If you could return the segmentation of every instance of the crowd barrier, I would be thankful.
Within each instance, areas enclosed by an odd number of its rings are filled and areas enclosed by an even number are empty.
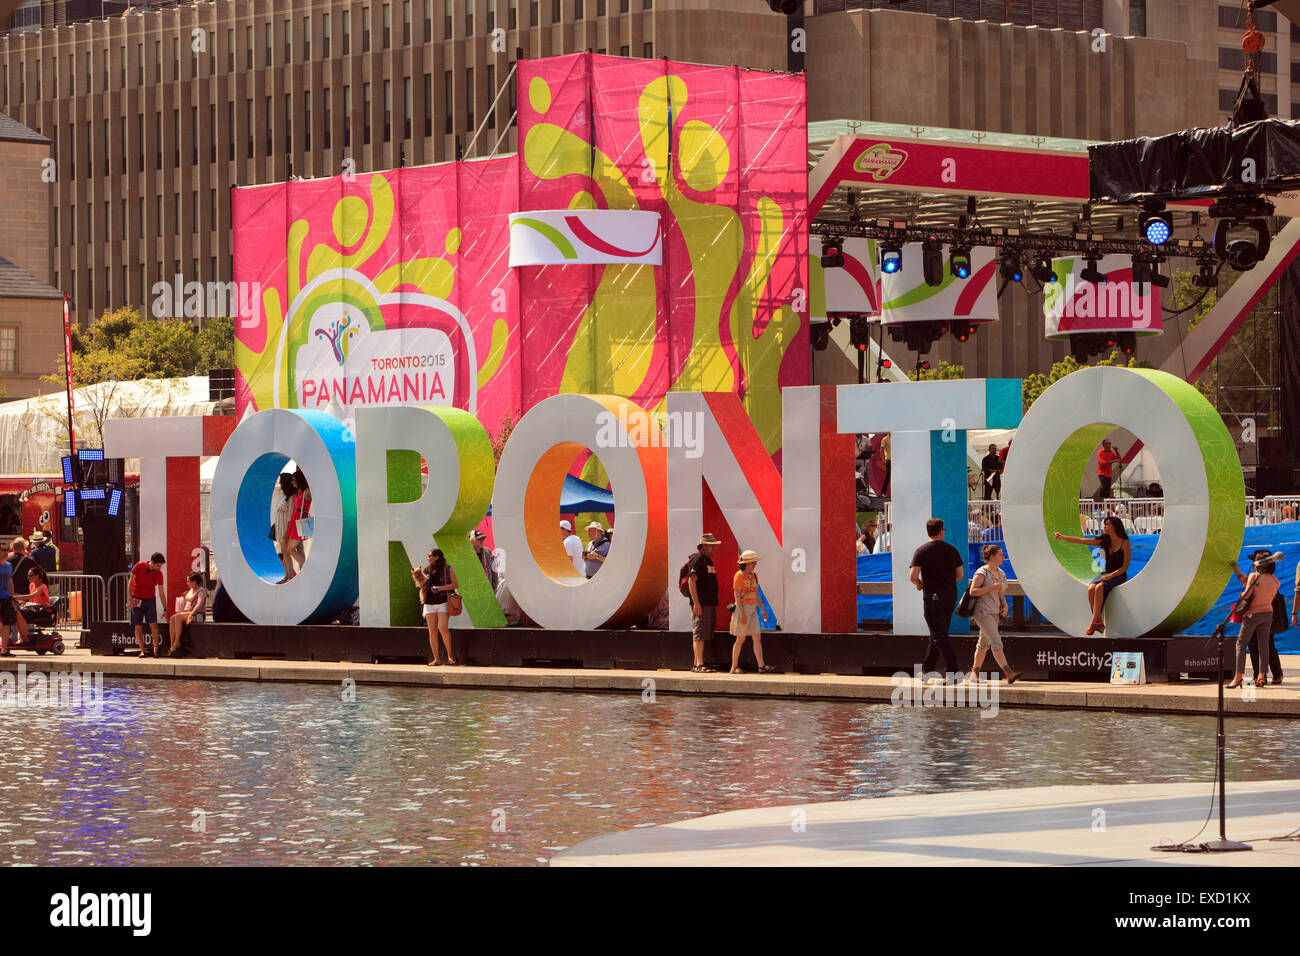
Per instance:
[[[1081,498],[1079,502],[1080,526],[1082,535],[1099,534],[1105,518],[1110,515],[1120,516],[1129,534],[1160,534],[1163,530],[1164,498],[1115,498],[1100,500]],[[1255,527],[1295,520],[1300,516],[1300,496],[1268,496],[1246,498],[1246,527]],[[986,537],[987,530],[995,525],[994,517],[1000,517],[1001,501],[971,500],[968,504],[968,541],[972,543],[981,540],[1001,540],[998,533]],[[892,527],[892,502],[886,501],[882,515],[878,517],[878,542],[875,553],[889,551]],[[978,537],[975,530],[976,524],[980,529]]]
[[[106,585],[102,576],[78,573],[56,572],[49,575],[51,603],[60,606],[61,610],[56,621],[57,626],[77,627],[86,632],[95,623],[112,620],[108,603]]]

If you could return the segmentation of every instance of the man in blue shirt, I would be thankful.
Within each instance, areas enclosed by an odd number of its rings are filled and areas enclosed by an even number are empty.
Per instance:
[[[13,566],[6,561],[0,561],[0,656],[11,656],[8,649],[10,628],[17,624],[20,644],[27,641],[27,630],[25,620],[17,610],[13,597],[12,585],[13,575]]]

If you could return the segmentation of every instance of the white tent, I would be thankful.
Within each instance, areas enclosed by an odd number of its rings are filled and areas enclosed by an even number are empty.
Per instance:
[[[214,405],[209,399],[208,380],[206,375],[172,379],[151,379],[123,382],[105,382],[76,389],[74,395],[76,439],[78,446],[102,447],[102,423],[109,418],[130,417],[150,417],[212,414]],[[68,443],[66,391],[57,390],[34,398],[0,404],[0,474],[60,474],[60,459],[67,454]]]

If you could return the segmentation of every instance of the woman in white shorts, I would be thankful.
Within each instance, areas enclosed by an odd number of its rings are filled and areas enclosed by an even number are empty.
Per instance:
[[[1020,674],[1011,670],[1004,652],[999,630],[999,622],[1009,611],[1005,593],[1007,580],[1004,572],[999,569],[1005,558],[1000,547],[994,543],[983,546],[982,554],[985,564],[977,570],[971,580],[970,593],[976,600],[972,618],[980,629],[969,680],[979,680],[978,674],[987,652],[991,650],[1008,683],[1014,683]]]
[[[442,664],[439,642],[439,635],[446,650],[448,663],[456,666],[459,662],[454,655],[448,624],[449,618],[447,596],[455,591],[458,585],[454,569],[447,563],[441,549],[433,549],[428,554],[429,563],[424,569],[411,568],[413,578],[420,590],[422,605],[422,614],[428,626],[430,646],[433,658],[429,663],[431,667]]]

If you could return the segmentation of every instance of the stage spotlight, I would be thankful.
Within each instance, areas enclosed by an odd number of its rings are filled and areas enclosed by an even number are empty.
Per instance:
[[[1003,278],[1013,282],[1020,282],[1023,276],[1020,257],[1017,253],[1009,252],[1004,252],[1000,261],[1000,271]]]
[[[971,273],[970,246],[954,244],[950,246],[949,262],[951,274],[959,279],[968,279]]]
[[[1044,255],[1036,258],[1030,268],[1031,274],[1039,284],[1043,285],[1057,281],[1051,256]]]
[[[1128,332],[1126,333],[1120,333],[1117,337],[1117,342],[1120,349],[1125,355],[1130,356],[1134,354],[1136,347],[1136,333]]]
[[[788,16],[798,12],[803,6],[802,0],[767,0],[767,4],[772,11]]]
[[[830,330],[830,322],[811,322],[809,326],[809,333],[813,349],[819,351],[825,350],[828,346]]]
[[[1270,245],[1270,237],[1266,220],[1260,219],[1243,220],[1233,219],[1221,219],[1216,226],[1213,247],[1218,256],[1236,271],[1249,271],[1267,255]],[[1229,234],[1233,229],[1240,227],[1249,228],[1255,232],[1256,238],[1254,242],[1248,239],[1229,240]]]
[[[922,265],[924,281],[930,286],[937,287],[943,284],[943,268],[942,245],[937,239],[925,239],[922,244]]]
[[[902,260],[902,250],[898,243],[891,241],[880,243],[881,271],[887,274],[895,274],[901,270]]]
[[[1152,262],[1151,269],[1150,280],[1153,285],[1159,288],[1167,288],[1170,284],[1170,277],[1161,273],[1159,266],[1161,260],[1157,259]]]
[[[1138,295],[1145,295],[1145,286],[1151,283],[1151,266],[1142,254],[1135,254],[1132,258],[1132,281],[1136,286]]]
[[[867,318],[863,316],[852,316],[850,320],[850,344],[858,351],[867,351],[871,343],[870,324]]]
[[[844,257],[842,251],[842,243],[838,241],[824,241],[822,248],[823,250],[820,261],[823,268],[832,268],[843,267],[844,263]]]
[[[959,342],[965,343],[974,334],[975,328],[974,324],[968,321],[964,321],[954,320],[951,325],[951,335]]]
[[[1142,236],[1147,242],[1156,245],[1162,245],[1170,239],[1172,235],[1173,216],[1169,212],[1144,212],[1139,218],[1139,229]]]
[[[1100,258],[1089,256],[1086,258],[1087,266],[1080,272],[1080,280],[1096,284],[1105,283],[1107,276],[1096,268]]]
[[[1218,260],[1213,257],[1202,256],[1198,261],[1198,274],[1192,278],[1193,285],[1202,288],[1216,288],[1218,276]]]

